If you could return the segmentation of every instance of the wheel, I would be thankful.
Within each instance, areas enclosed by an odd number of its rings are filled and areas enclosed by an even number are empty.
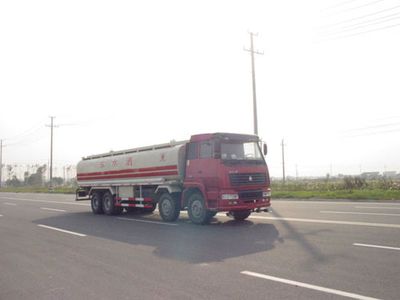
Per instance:
[[[246,210],[242,211],[232,211],[231,213],[234,219],[238,221],[242,221],[249,217],[251,213],[251,211],[249,210]]]
[[[180,206],[178,202],[173,196],[168,193],[163,193],[159,199],[158,204],[160,214],[163,220],[167,222],[171,222],[175,221],[179,217],[180,211]]]
[[[194,193],[189,197],[188,202],[188,214],[191,221],[196,224],[205,224],[209,223],[212,217],[212,213],[208,211],[207,210],[205,205],[204,200],[202,195],[198,193]]]
[[[115,203],[113,195],[109,192],[105,192],[107,193],[104,193],[102,201],[104,213],[108,215],[114,215],[119,214],[121,213],[123,208],[115,206]]]
[[[92,212],[95,214],[102,214],[104,213],[102,204],[101,193],[97,192],[96,192],[92,194],[91,199],[91,204]]]

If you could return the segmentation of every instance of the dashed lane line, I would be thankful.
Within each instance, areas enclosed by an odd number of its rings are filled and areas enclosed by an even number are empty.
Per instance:
[[[43,203],[47,203],[64,204],[71,205],[86,206],[90,206],[90,204],[81,203],[67,202],[56,201],[46,200],[33,199],[19,198],[1,197],[0,198],[1,199],[8,200],[23,201],[32,202]]]
[[[354,246],[358,246],[365,247],[375,248],[391,250],[395,250],[400,251],[400,248],[396,247],[385,246],[377,245],[367,244],[357,243],[353,243]]]
[[[354,208],[370,209],[384,209],[388,210],[389,209],[400,210],[400,207],[393,207],[387,206],[383,207],[379,206],[380,207],[376,206],[355,206]]]
[[[249,218],[254,219],[275,220],[281,221],[298,222],[312,223],[329,224],[345,225],[364,226],[377,227],[396,228],[400,228],[400,224],[396,224],[376,223],[363,222],[341,221],[330,220],[316,219],[310,219],[296,218],[274,217],[251,216],[250,216]]]
[[[55,227],[45,225],[41,224],[36,225],[43,228],[44,228],[53,230],[69,234],[82,237],[88,236],[87,235],[71,231],[62,229]]]
[[[374,298],[361,295],[357,294],[329,288],[319,286],[301,282],[297,281],[290,280],[273,276],[263,274],[249,271],[242,271],[241,274],[273,281],[282,283],[290,285],[297,287],[301,287],[318,291],[326,293],[333,294],[354,299],[365,300],[377,300],[377,298]]]
[[[39,208],[42,210],[44,210],[58,212],[66,212],[66,210],[58,209],[43,207]]]
[[[4,202],[5,205],[14,206],[18,205],[17,204],[8,202]]]
[[[357,212],[353,212],[335,211],[320,211],[320,213],[331,214],[341,214],[358,215],[367,215],[384,216],[400,216],[400,214],[382,213],[375,213]]]
[[[117,217],[117,219],[121,220],[130,221],[139,222],[155,224],[161,225],[174,226],[178,226],[178,224],[176,223],[169,223],[154,221],[145,220],[139,219],[127,218],[121,217]]]

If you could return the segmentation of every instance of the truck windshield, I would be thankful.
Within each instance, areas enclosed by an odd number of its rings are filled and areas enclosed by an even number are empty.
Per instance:
[[[264,161],[258,144],[255,142],[232,142],[228,143],[221,143],[221,158],[224,160],[233,160]]]

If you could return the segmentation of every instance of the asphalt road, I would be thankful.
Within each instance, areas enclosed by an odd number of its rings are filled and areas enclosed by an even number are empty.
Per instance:
[[[186,214],[182,213],[178,223],[163,223],[157,212],[150,215],[126,214],[119,216],[92,215],[88,202],[75,202],[72,195],[22,194],[0,193],[0,299],[249,299],[373,299],[400,299],[400,203],[303,201],[273,200],[272,212],[252,215],[246,222],[236,222],[220,213],[210,225],[200,226],[191,224]]]

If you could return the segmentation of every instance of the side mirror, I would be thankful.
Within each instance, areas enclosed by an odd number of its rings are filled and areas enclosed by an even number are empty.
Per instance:
[[[263,152],[264,156],[266,156],[268,152],[267,144],[265,142],[263,145]]]

